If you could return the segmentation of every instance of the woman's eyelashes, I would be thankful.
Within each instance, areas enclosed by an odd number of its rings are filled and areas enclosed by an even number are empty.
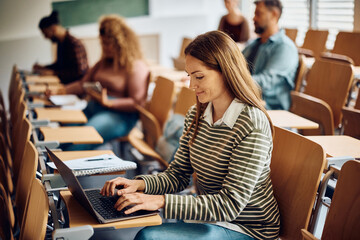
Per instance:
[[[196,79],[199,80],[203,79],[205,77],[203,76],[196,76]]]

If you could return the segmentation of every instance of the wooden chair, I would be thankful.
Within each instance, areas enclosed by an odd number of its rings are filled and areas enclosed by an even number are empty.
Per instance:
[[[20,134],[18,138],[18,141],[14,150],[13,155],[13,176],[15,185],[17,184],[18,176],[19,176],[20,168],[22,164],[22,160],[24,155],[24,151],[26,144],[26,142],[30,140],[31,130],[31,124],[29,120],[25,118],[24,118],[22,122],[22,124]]]
[[[183,87],[182,87],[177,97],[176,104],[175,103],[174,113],[177,114],[181,114],[185,116],[189,109],[192,105],[196,104],[196,96],[195,91],[190,89],[191,88]]]
[[[10,81],[8,92],[8,96],[9,102],[10,103],[13,98],[14,95],[19,88],[20,83],[21,85],[20,76],[17,69],[16,65],[14,65],[13,68],[11,76]]]
[[[360,110],[347,107],[343,107],[342,111],[343,115],[343,134],[346,135],[351,136],[360,140]]]
[[[311,96],[322,100],[328,104],[332,110],[333,116],[334,127],[337,128],[341,122],[342,117],[341,108],[345,105],[350,88],[352,84],[353,78],[353,72],[352,65],[337,61],[336,59],[332,60],[328,59],[317,59],[314,63],[312,67],[307,74],[306,81],[306,85],[304,93]]]
[[[10,169],[6,166],[5,161],[1,155],[0,158],[0,182],[4,187],[10,196],[13,193],[14,187],[12,179],[11,169]]]
[[[360,57],[359,53],[360,51],[360,32],[339,32],[336,37],[336,38],[333,49],[331,51],[332,53],[341,54],[349,57],[354,61],[355,65],[356,66],[360,66]]]
[[[12,230],[11,225],[9,218],[9,216],[7,202],[1,195],[0,197],[0,216],[1,214],[0,223],[0,238],[2,239],[13,240],[14,238]]]
[[[23,119],[27,118],[26,117],[27,106],[25,102],[26,101],[21,101],[21,102],[17,110],[16,109],[17,113],[12,120],[11,139],[12,143],[12,150],[16,151],[15,150],[17,146],[19,136],[20,136],[22,124]]]
[[[359,87],[356,101],[354,108],[356,109],[360,109],[360,89]]]
[[[296,74],[295,80],[295,84],[294,91],[299,92],[300,92],[303,85],[303,81],[306,73],[307,71],[307,67],[305,63],[305,55],[301,54],[299,54],[299,63]]]
[[[298,29],[294,28],[285,28],[284,27],[285,31],[286,36],[288,36],[296,45],[296,39],[298,31]]]
[[[0,91],[0,127],[6,141],[6,144],[11,148],[10,130],[9,122],[8,121],[7,117],[7,113],[5,105],[4,100],[2,93],[2,91]]]
[[[39,180],[34,178],[31,182],[30,195],[27,204],[23,220],[21,225],[20,236],[19,240],[26,239],[44,239],[45,237],[48,217],[49,207],[49,202],[47,194],[43,185]]]
[[[190,43],[192,40],[193,39],[184,37],[182,43],[179,55],[177,58],[173,58],[173,62],[174,66],[177,70],[185,70],[185,52],[184,54],[185,49]]]
[[[158,161],[163,167],[167,167],[168,163],[157,154],[154,150],[157,140],[161,136],[164,125],[168,117],[173,101],[175,89],[175,85],[173,81],[167,79],[162,77],[158,77],[154,91],[152,97],[150,101],[145,108],[138,105],[137,109],[140,115],[140,120],[142,124],[142,132],[136,128],[133,129],[128,136],[128,140],[130,144],[142,154],[150,157]]]
[[[325,30],[319,30],[309,29],[306,33],[302,47],[298,49],[300,53],[310,57],[314,57],[316,58],[320,56],[320,53],[325,51],[326,49],[326,43],[329,31]]]
[[[360,239],[360,203],[359,199],[360,193],[360,162],[358,161],[352,160],[347,162],[342,167],[338,179],[328,214],[327,215],[324,226],[321,239],[347,240],[356,239]],[[301,229],[304,239],[312,240],[317,239],[309,232],[305,229]]]
[[[25,148],[24,154],[20,168],[16,189],[15,200],[15,206],[16,204],[18,222],[21,223],[24,216],[25,208],[29,197],[32,180],[36,178],[36,171],[38,164],[38,153],[35,147],[31,141],[27,141]]]
[[[309,222],[317,191],[321,177],[325,164],[325,153],[322,147],[318,144],[298,134],[275,126],[275,133],[271,163],[271,178],[273,186],[274,196],[277,201],[280,212],[280,238],[294,240],[301,239],[301,229],[307,229]]]
[[[15,230],[15,217],[12,204],[11,197],[6,191],[2,184],[0,184],[0,235],[1,239],[13,239],[13,234]]]
[[[322,100],[303,93],[292,91],[291,94],[291,99],[292,103],[289,110],[294,113],[305,118],[315,122],[319,124],[319,129],[305,129],[301,130],[301,134],[306,135],[334,135],[334,131],[333,114],[330,106],[326,102]]]

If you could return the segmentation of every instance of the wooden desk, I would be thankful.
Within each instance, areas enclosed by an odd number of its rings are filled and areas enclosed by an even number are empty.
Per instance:
[[[76,127],[70,126],[72,127],[61,127],[57,128],[45,127],[41,127],[40,130],[42,133],[44,137],[44,141],[58,141],[61,143],[85,144],[99,144],[103,143],[103,139],[97,131],[91,126],[84,126]]]
[[[32,92],[36,92],[43,93],[47,91],[45,90],[56,91],[60,89],[64,88],[64,85],[62,84],[52,84],[48,85],[44,84],[29,84],[28,87],[29,91]]]
[[[55,151],[53,152],[60,160],[65,161],[81,158],[91,157],[99,155],[107,154],[116,155],[110,150],[90,150],[88,151]],[[117,171],[115,172],[111,172],[99,174],[100,175],[118,175],[125,174],[125,171]]]
[[[58,122],[63,123],[86,123],[87,119],[84,113],[80,110],[66,110],[59,108],[35,108],[34,110],[37,115],[37,119],[47,119],[50,121]]]
[[[60,79],[56,76],[46,76],[32,75],[28,75],[30,76],[26,76],[25,81],[28,83],[43,83],[52,84],[56,84],[60,83]]]
[[[94,228],[100,228],[109,227],[122,228],[139,227],[148,226],[161,225],[162,221],[161,217],[157,214],[157,215],[138,218],[127,220],[117,222],[102,224],[98,223],[96,219],[91,215],[87,211],[84,207],[80,205],[76,199],[71,195],[70,191],[60,191],[60,195],[64,201],[66,206],[68,210],[69,218],[69,227],[76,227],[86,225],[90,225]]]
[[[339,135],[326,135],[322,136],[305,136],[309,139],[321,145],[324,149],[328,157],[332,157],[351,156],[355,158],[360,158],[360,140],[357,139],[349,136]]]
[[[267,111],[274,125],[281,127],[287,128],[306,129],[315,129],[319,128],[319,124],[297,115],[288,111],[282,110],[269,110]]]

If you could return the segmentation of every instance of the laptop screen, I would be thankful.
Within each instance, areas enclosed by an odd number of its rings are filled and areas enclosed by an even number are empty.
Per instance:
[[[61,160],[50,150],[46,147],[45,147],[48,153],[51,160],[53,161],[57,168],[64,181],[68,187],[73,196],[78,200],[80,204],[84,206],[87,209],[96,217],[96,214],[94,210],[90,204],[81,186],[81,185],[76,177],[73,173],[71,169],[64,164],[62,160]]]

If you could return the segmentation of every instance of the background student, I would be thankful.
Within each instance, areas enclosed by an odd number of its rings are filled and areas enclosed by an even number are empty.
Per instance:
[[[260,0],[255,2],[256,6],[254,18],[255,32],[261,36],[248,45],[243,51],[243,53],[248,63],[253,79],[260,85],[267,109],[289,109],[291,102],[290,92],[294,87],[294,81],[299,61],[297,49],[293,41],[288,38],[283,30],[279,30],[278,21],[282,12],[282,3],[278,0]]]
[[[103,89],[101,93],[97,94],[91,91],[87,92],[93,96],[84,112],[88,119],[87,125],[92,126],[99,132],[106,142],[119,137],[126,136],[136,123],[138,119],[138,114],[135,108],[135,104],[144,105],[146,100],[149,71],[149,69],[143,58],[137,35],[130,28],[122,17],[115,15],[109,15],[100,19],[99,30],[102,49],[102,57],[88,72],[82,80],[66,85],[62,93],[73,94],[83,94],[85,91],[83,87],[86,82],[99,82]],[[88,145],[72,145],[66,150],[89,150],[98,146],[90,144]]]
[[[54,43],[57,43],[57,53],[56,60],[53,64],[44,66],[37,64],[37,63],[33,65],[33,71],[41,75],[57,75],[60,79],[62,83],[66,84],[80,79],[84,76],[88,69],[88,64],[86,52],[84,47],[80,40],[71,35],[64,27],[60,25],[57,12],[53,11],[50,16],[45,17],[39,22],[39,26],[45,38],[50,40]]]
[[[279,231],[280,223],[278,207],[272,191],[270,176],[270,164],[272,148],[272,124],[261,102],[259,90],[251,77],[245,60],[235,42],[226,34],[220,31],[212,31],[199,36],[186,48],[186,70],[190,76],[190,87],[195,90],[197,97],[197,104],[190,109],[185,120],[184,129],[176,155],[167,170],[156,175],[142,175],[133,180],[118,178],[106,182],[101,192],[104,195],[113,195],[116,186],[125,187],[117,192],[120,197],[115,206],[119,211],[128,205],[134,205],[124,213],[130,213],[141,209],[152,210],[164,208],[164,218],[185,220],[177,223],[164,223],[160,226],[146,227],[138,233],[136,239],[277,239]],[[198,195],[175,195],[187,187],[193,172],[197,175]],[[196,222],[186,222],[191,219]]]
[[[249,25],[247,20],[242,14],[239,8],[239,1],[237,0],[224,0],[224,3],[228,13],[221,18],[219,25],[218,30],[222,31],[228,34],[235,42],[239,42],[242,43],[248,41],[250,36]]]

